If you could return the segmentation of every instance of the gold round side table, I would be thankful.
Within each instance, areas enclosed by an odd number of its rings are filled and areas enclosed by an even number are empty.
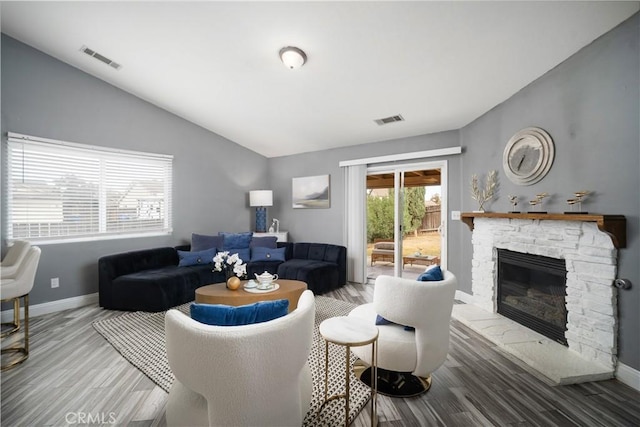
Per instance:
[[[327,319],[322,322],[319,327],[319,331],[325,341],[325,386],[323,407],[329,401],[340,398],[345,398],[345,426],[349,426],[350,381],[350,367],[351,347],[365,346],[371,344],[372,348],[371,367],[373,377],[371,403],[371,426],[377,425],[377,350],[378,328],[366,320],[358,318],[342,316]],[[346,353],[345,365],[346,363],[345,376],[346,390],[344,394],[328,396],[328,375],[329,343],[345,347]]]

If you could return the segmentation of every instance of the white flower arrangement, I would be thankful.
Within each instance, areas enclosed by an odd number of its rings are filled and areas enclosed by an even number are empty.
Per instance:
[[[230,277],[232,273],[239,277],[246,276],[246,265],[237,253],[231,254],[227,251],[223,251],[217,253],[213,258],[215,271],[224,271],[227,277]]]

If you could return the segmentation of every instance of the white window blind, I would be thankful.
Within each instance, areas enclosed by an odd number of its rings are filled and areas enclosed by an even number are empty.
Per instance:
[[[112,149],[10,133],[8,135],[7,229],[9,238],[42,242],[53,241],[86,240],[156,234],[167,234],[172,232],[171,212],[172,164],[173,156]]]

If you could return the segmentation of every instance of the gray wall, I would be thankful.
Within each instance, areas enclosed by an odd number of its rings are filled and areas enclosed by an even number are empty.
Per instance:
[[[501,197],[490,206],[490,210],[505,211],[509,209],[508,194],[520,195],[526,203],[538,193],[547,192],[553,195],[545,204],[545,209],[551,212],[568,211],[566,201],[576,191],[584,189],[594,191],[583,205],[583,209],[596,213],[625,215],[627,222],[627,247],[619,251],[618,277],[627,278],[633,282],[633,289],[619,293],[620,334],[619,355],[621,362],[640,370],[640,243],[638,238],[640,230],[640,170],[637,165],[640,152],[640,93],[639,16],[635,16],[585,48],[506,101],[461,130],[461,144],[467,148],[462,160],[463,182],[469,182],[473,173],[484,173],[489,169],[502,170],[502,152],[506,142],[519,129],[529,126],[539,126],[546,130],[554,140],[556,151],[555,161],[549,174],[540,183],[524,187],[514,185],[501,172],[500,189]],[[471,248],[469,230],[464,231],[461,241],[452,243],[453,247],[460,248],[466,267],[460,272],[462,288],[469,292]],[[473,202],[463,192],[462,205],[464,210],[475,209]]]
[[[191,232],[206,233],[248,230],[252,224],[252,209],[248,205],[248,191],[263,186],[267,175],[268,162],[266,158],[161,109],[2,34],[2,116],[1,129],[4,155],[7,131],[88,144],[174,155],[173,178],[173,235],[143,238],[104,240],[94,242],[42,245],[42,254],[34,288],[30,296],[31,305],[97,292],[97,259],[102,255],[138,249],[175,245],[190,241]],[[49,283],[52,277],[60,277],[60,288],[52,289]],[[242,169],[238,167],[231,159],[242,159]],[[6,180],[3,175],[2,190],[4,194]]]
[[[621,292],[619,298],[620,325],[619,354],[621,362],[640,370],[640,243],[638,239],[640,228],[640,170],[638,166],[640,143],[639,75],[640,71],[638,14],[631,19],[585,48],[503,103],[461,129],[456,131],[292,156],[270,159],[270,182],[276,193],[273,215],[282,220],[282,228],[289,230],[296,241],[324,241],[338,243],[342,241],[343,213],[343,184],[338,162],[342,160],[460,145],[464,148],[462,156],[451,156],[449,166],[449,210],[470,211],[478,207],[469,195],[469,184],[473,173],[484,175],[491,169],[499,170],[500,197],[487,206],[488,210],[509,211],[508,194],[520,195],[524,203],[538,193],[547,192],[554,196],[544,201],[549,212],[562,212],[567,210],[566,200],[576,191],[586,189],[594,192],[586,201],[584,208],[596,213],[625,215],[627,219],[627,248],[619,251],[619,277],[630,279],[634,285],[631,290]],[[556,157],[550,173],[540,183],[525,187],[513,185],[502,172],[502,154],[506,143],[515,132],[527,126],[538,126],[548,131],[555,141]],[[331,210],[291,210],[291,177],[331,173]],[[460,290],[471,293],[471,231],[461,222],[449,221],[448,267],[458,276]]]
[[[457,130],[383,142],[365,144],[323,151],[270,159],[269,181],[274,191],[274,205],[269,211],[269,217],[279,218],[281,230],[289,231],[291,239],[295,241],[307,241],[343,244],[344,188],[342,172],[339,161],[458,146],[459,140]],[[292,177],[330,174],[330,191],[331,207],[327,209],[292,209]],[[452,179],[449,191],[459,192],[459,155],[439,158],[431,158],[426,160],[449,159],[449,175]]]

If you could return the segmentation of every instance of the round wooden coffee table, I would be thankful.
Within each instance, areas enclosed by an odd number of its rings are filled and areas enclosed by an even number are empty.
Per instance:
[[[195,303],[220,304],[235,306],[250,304],[255,302],[262,301],[285,299],[289,299],[289,312],[296,309],[298,300],[303,291],[307,289],[307,284],[303,281],[280,279],[275,282],[279,285],[279,289],[270,292],[258,293],[250,293],[244,289],[244,284],[248,281],[242,281],[240,288],[234,291],[227,289],[225,283],[219,283],[203,286],[195,290]]]

